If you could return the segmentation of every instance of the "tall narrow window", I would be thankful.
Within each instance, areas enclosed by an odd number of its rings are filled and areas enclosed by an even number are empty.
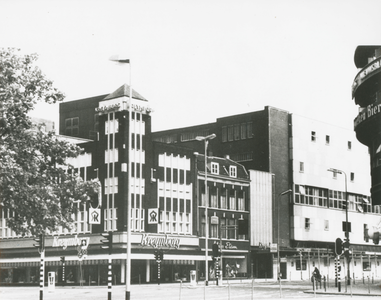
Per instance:
[[[237,167],[235,166],[229,166],[229,173],[230,177],[236,178],[237,176]]]
[[[233,141],[234,128],[233,125],[229,125],[231,126],[228,126],[228,141]]]
[[[299,172],[304,172],[304,162],[300,162],[299,167]]]
[[[239,140],[240,138],[240,126],[239,124],[235,124],[234,127],[234,138],[235,140]]]
[[[350,180],[353,182],[355,179],[355,175],[352,171],[350,174]]]
[[[247,130],[246,123],[242,123],[244,124],[241,124],[241,139],[246,139],[246,134]]]
[[[248,122],[247,125],[247,138],[253,138],[253,126],[252,122]]]
[[[219,174],[219,164],[217,163],[212,162],[211,165],[211,173],[214,174]]]
[[[222,128],[222,142],[227,142],[227,128],[228,127],[224,126]]]
[[[310,218],[305,218],[305,229],[308,230],[310,229]]]
[[[351,150],[352,148],[352,142],[350,141],[348,141],[347,147],[348,145],[348,150]]]
[[[328,135],[326,135],[326,144],[329,145],[330,143],[330,136]]]
[[[311,131],[311,141],[316,141],[316,132],[315,131]]]

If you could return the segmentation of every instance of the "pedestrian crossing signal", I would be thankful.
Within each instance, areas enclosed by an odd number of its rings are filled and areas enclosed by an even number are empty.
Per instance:
[[[100,234],[106,239],[104,239],[100,241],[103,245],[99,246],[103,249],[107,249],[109,250],[109,254],[111,254],[112,250],[113,238],[113,232],[106,232],[108,233],[104,233]]]

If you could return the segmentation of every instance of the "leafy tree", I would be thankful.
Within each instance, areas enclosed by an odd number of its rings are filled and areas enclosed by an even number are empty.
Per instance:
[[[52,132],[47,133],[42,130],[42,126],[33,124],[28,114],[40,100],[49,103],[55,103],[63,100],[64,95],[53,87],[52,81],[48,80],[36,65],[37,55],[22,55],[18,49],[0,49],[0,165],[0,205],[7,218],[7,226],[20,235],[34,235],[56,231],[60,225],[71,230],[73,223],[72,214],[76,212],[79,202],[83,204],[91,199],[97,191],[97,183],[93,181],[84,182],[74,171],[74,167],[68,164],[66,159],[76,157],[82,152],[80,148],[61,139]]]

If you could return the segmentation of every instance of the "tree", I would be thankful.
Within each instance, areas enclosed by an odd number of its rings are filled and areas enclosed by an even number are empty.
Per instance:
[[[81,153],[81,149],[77,146],[60,139],[52,132],[47,133],[42,130],[41,125],[33,124],[28,114],[40,100],[49,103],[55,103],[63,100],[64,95],[53,87],[52,81],[48,80],[35,63],[38,57],[37,55],[22,55],[18,49],[0,49],[0,144],[0,205],[7,221],[7,226],[19,235],[34,235],[56,231],[60,225],[71,230],[74,221],[71,216],[76,212],[79,203],[83,204],[90,200],[97,192],[98,184],[94,181],[84,181],[74,172],[74,168],[67,163],[67,159],[76,157]]]

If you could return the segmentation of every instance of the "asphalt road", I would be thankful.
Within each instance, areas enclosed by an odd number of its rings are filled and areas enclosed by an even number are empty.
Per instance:
[[[130,300],[143,299],[168,300],[185,300],[196,299],[200,300],[204,299],[211,300],[242,300],[280,298],[281,295],[279,285],[275,283],[254,283],[254,287],[251,282],[241,283],[233,283],[228,285],[224,282],[223,286],[210,285],[206,289],[201,283],[196,286],[192,286],[188,283],[184,284],[163,284],[159,286],[154,284],[146,285],[131,285]],[[49,300],[77,299],[84,300],[108,300],[108,291],[105,285],[100,287],[57,287],[53,290],[49,290],[46,286],[43,293],[43,300]],[[286,283],[282,285],[282,298],[295,299],[324,298],[339,299],[350,298],[349,290],[346,295],[344,291],[340,294],[317,294],[311,293],[311,286],[307,283],[296,283]],[[40,300],[39,287],[0,287],[0,300]],[[112,299],[125,300],[125,286],[116,286],[112,288]],[[374,294],[367,294],[367,290],[364,289],[363,295],[355,295],[352,297],[357,299],[364,298],[369,299],[369,296]],[[374,285],[373,290],[377,289]],[[334,288],[330,290],[336,291]],[[322,290],[317,291],[322,292]],[[310,291],[310,293],[305,292]]]

